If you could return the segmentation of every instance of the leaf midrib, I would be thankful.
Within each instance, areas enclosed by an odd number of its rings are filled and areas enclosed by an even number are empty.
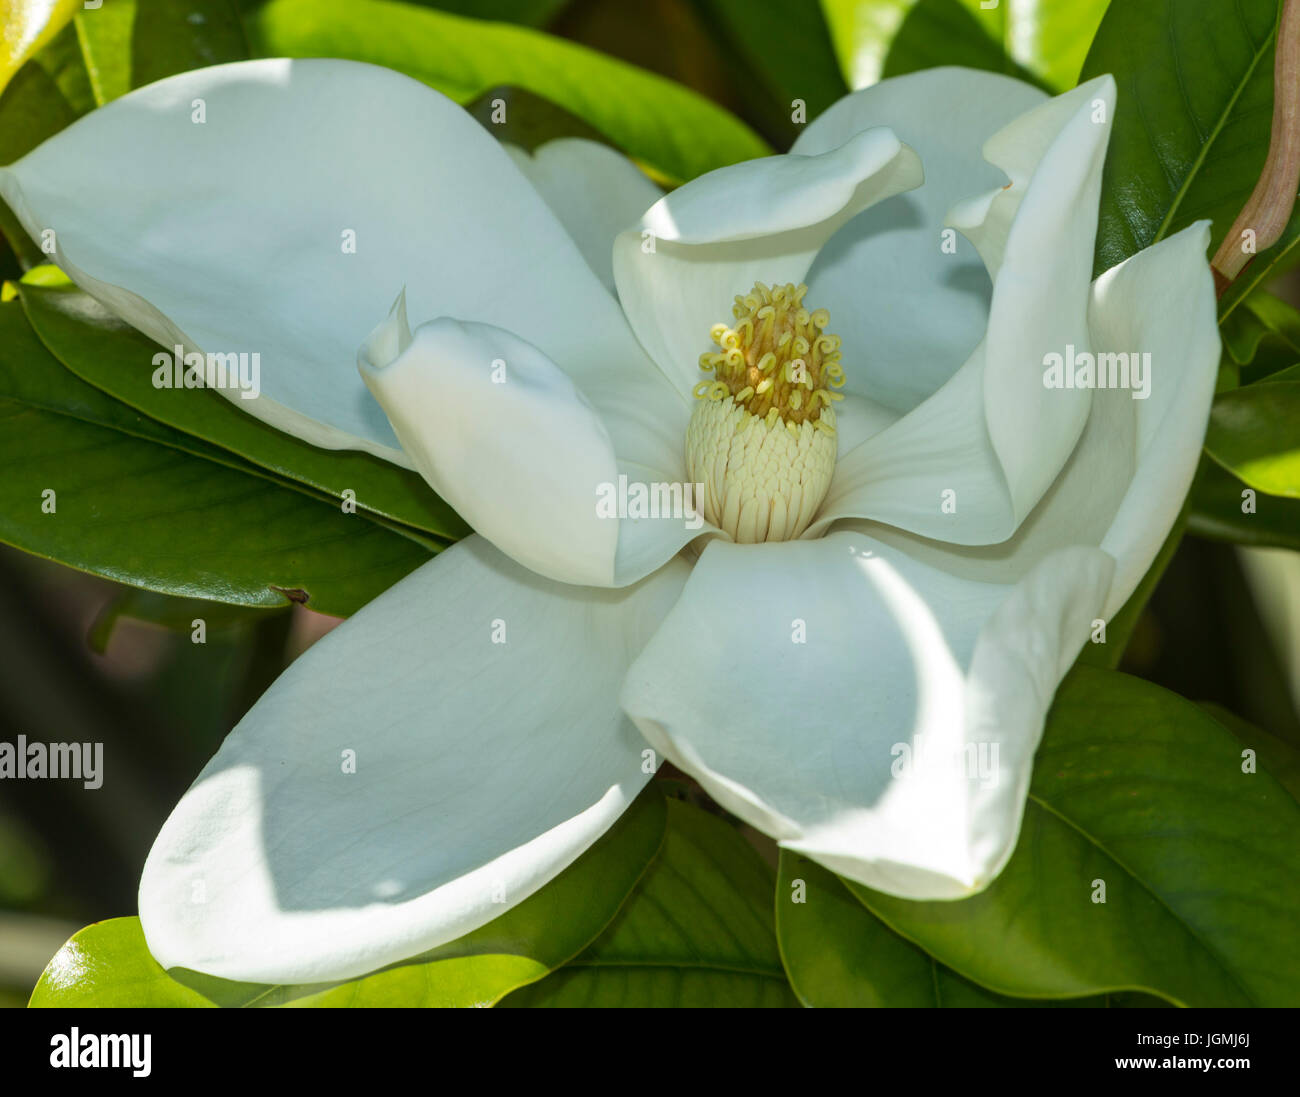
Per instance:
[[[1219,951],[1209,945],[1189,922],[1173,908],[1167,900],[1095,836],[1067,816],[1053,808],[1048,802],[1030,790],[1026,800],[1042,809],[1080,835],[1090,844],[1116,865],[1150,896],[1169,914],[1215,963],[1232,984],[1239,990],[1251,1005],[1259,1005],[1253,992],[1244,986]]]
[[[1275,41],[1277,27],[1276,22],[1257,51],[1249,66],[1207,138],[1203,141],[1199,150],[1174,197],[1151,242],[1153,244],[1164,238],[1186,195],[1202,168],[1210,150],[1225,127],[1242,93],[1252,77],[1259,63]],[[1175,49],[1174,59],[1184,106],[1188,109],[1188,117],[1195,121],[1191,106],[1183,90],[1183,81],[1180,56]],[[1174,38],[1172,21],[1169,26],[1170,38]],[[1150,130],[1145,130],[1149,144],[1151,137]],[[1152,151],[1159,160],[1159,155],[1153,144]]]

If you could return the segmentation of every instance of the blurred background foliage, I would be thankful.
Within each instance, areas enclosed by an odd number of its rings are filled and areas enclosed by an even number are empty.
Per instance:
[[[506,98],[510,121],[497,135],[529,147],[559,135],[585,135],[620,145],[666,186],[735,159],[788,148],[799,129],[791,104],[803,100],[808,121],[850,90],[894,74],[945,63],[1005,71],[1054,91],[1074,86],[1107,0],[1004,5],[991,14],[975,0],[520,0],[421,0],[400,4],[351,0],[108,0],[95,15],[59,0],[54,22],[22,25],[23,4],[9,0],[0,74],[0,163],[12,162],[50,132],[129,89],[178,71],[256,54],[327,55],[344,35],[348,54],[412,71],[465,104],[486,125],[493,99]],[[136,912],[135,884],[149,845],[170,809],[231,727],[291,659],[334,622],[300,607],[242,608],[140,591],[0,545],[0,732],[104,743],[113,778],[94,792],[72,782],[5,782],[0,788],[0,1004],[23,1005],[44,964],[70,934],[91,921]],[[1272,499],[1266,522],[1238,521],[1240,482],[1206,458],[1183,536],[1132,635],[1121,669],[1244,717],[1273,736],[1300,746],[1295,692],[1300,674],[1300,590],[1292,548],[1300,544],[1300,501]],[[602,115],[601,88],[660,76],[698,94],[675,103],[671,117]],[[1229,341],[1252,342],[1246,369],[1281,368],[1300,360],[1287,320],[1243,310]],[[14,280],[41,257],[0,206],[0,277]],[[547,61],[530,51],[535,30],[586,48]],[[1285,260],[1268,273],[1281,302],[1300,300]],[[689,120],[718,106],[739,120],[711,118],[707,140],[694,140]],[[1228,385],[1245,378],[1231,352],[1223,362]],[[503,23],[493,28],[441,20],[440,13]],[[191,643],[190,622],[207,620],[206,644]],[[1264,545],[1244,556],[1234,540]]]

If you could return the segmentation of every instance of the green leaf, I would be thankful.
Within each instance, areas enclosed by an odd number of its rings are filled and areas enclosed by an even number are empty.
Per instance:
[[[853,893],[890,927],[966,977],[1002,994],[1061,997],[1136,988],[1180,1005],[1300,1005],[1300,954],[1293,947],[1295,912],[1300,906],[1300,806],[1268,772],[1243,773],[1240,741],[1198,707],[1150,683],[1112,672],[1077,667],[1059,689],[1037,757],[1019,842],[1007,867],[984,892],[968,900],[946,903],[908,902],[852,884]],[[1093,901],[1104,881],[1105,903]]]
[[[803,125],[792,121],[795,99],[805,103],[805,121],[811,121],[849,91],[840,72],[825,23],[808,0],[768,0],[758,5],[749,0],[696,0],[694,5],[729,63],[731,79],[752,109],[761,111],[764,124],[791,143]]]
[[[453,14],[472,17],[483,20],[503,21],[537,27],[551,22],[568,4],[569,0],[414,0],[415,3],[434,8]]]
[[[74,377],[40,344],[16,300],[0,305],[0,468],[0,541],[92,574],[164,593],[253,606],[282,606],[286,597],[326,613],[347,616],[428,559],[438,542],[341,508],[304,490],[290,488],[233,455],[145,417]]]
[[[20,68],[68,23],[76,9],[81,6],[80,0],[7,0],[3,18],[0,22],[0,91],[2,91]]]
[[[365,453],[317,449],[248,415],[220,394],[203,389],[183,390],[154,388],[152,380],[157,345],[118,319],[87,294],[70,285],[41,287],[24,280],[19,290],[31,324],[50,351],[78,377],[154,419],[228,450],[271,472],[337,498],[352,490],[357,507],[439,537],[455,539],[468,535],[469,527],[417,474]]]
[[[148,953],[137,918],[122,918],[94,924],[76,934],[52,960],[32,993],[31,1007],[180,1006],[274,1007],[483,1006],[561,966],[603,931],[655,856],[664,837],[665,815],[663,795],[652,785],[591,848],[547,886],[480,929],[424,955],[353,981],[334,985],[266,986],[231,982],[179,969],[165,972]]]
[[[1290,364],[1300,355],[1300,312],[1271,293],[1259,291],[1246,298],[1239,307],[1223,317],[1220,322],[1220,330],[1225,347],[1236,362],[1244,366],[1254,363],[1263,349],[1272,346],[1274,353],[1283,356],[1278,366]]]
[[[1214,401],[1205,441],[1206,452],[1246,484],[1268,494],[1295,499],[1300,498],[1300,381],[1274,381],[1219,394]]]
[[[95,923],[79,931],[54,956],[39,979],[28,1004],[30,1008],[89,1007],[150,1007],[195,1008],[211,1007],[213,1003],[194,990],[170,978],[148,952],[138,917],[121,917]]]
[[[1300,800],[1300,750],[1282,739],[1258,727],[1244,718],[1213,702],[1199,702],[1200,706],[1246,745],[1257,752],[1259,764],[1298,800]]]
[[[1017,63],[1006,51],[1001,40],[990,36],[978,17],[958,0],[921,0],[910,10],[892,41],[884,62],[882,78],[888,78],[928,68],[953,65],[1002,73],[1045,88],[1045,84],[1033,72]]]
[[[247,58],[249,54],[236,0],[113,0],[99,8],[77,13],[76,22],[84,58],[98,104],[102,105],[136,88],[184,71]]]
[[[1042,1005],[1103,1006],[1104,999],[1040,1002],[999,996],[960,976],[893,931],[856,900],[835,875],[808,858],[782,850],[777,891],[776,925],[781,954],[793,989],[805,1006],[837,1008],[964,1008],[977,1007],[1010,1008]]]
[[[1188,531],[1209,539],[1256,546],[1300,549],[1300,501],[1260,493],[1249,488],[1215,461],[1203,458],[1194,481],[1189,499]]]
[[[870,86],[881,79],[890,43],[917,0],[821,0],[821,5],[841,71],[847,84],[856,89]]]
[[[248,16],[247,29],[255,51],[262,56],[339,57],[388,66],[424,82],[463,104],[496,85],[511,85],[544,97],[596,128],[615,145],[669,179],[682,182],[720,166],[768,154],[770,150],[758,136],[728,112],[685,87],[567,41],[528,28],[470,20],[384,0],[273,0]]]
[[[600,1006],[615,1007],[785,1006],[797,1004],[786,981],[774,937],[773,873],[749,844],[728,823],[680,801],[670,800],[665,841],[660,855],[607,931],[575,960],[551,976],[506,998],[501,1005],[516,1007]]]
[[[1236,0],[1232,3],[1190,4],[1182,0],[1112,0],[1085,62],[1081,81],[1110,72],[1117,81],[1118,99],[1104,175],[1095,264],[1097,274],[1201,218],[1211,218],[1216,247],[1253,190],[1265,160],[1270,137],[1277,0]]]
[[[1088,47],[1106,10],[1107,0],[1019,0],[984,9],[979,0],[821,0],[845,77],[853,87],[865,87],[888,75],[941,64],[959,64],[1014,74],[1058,91],[1074,86]]]

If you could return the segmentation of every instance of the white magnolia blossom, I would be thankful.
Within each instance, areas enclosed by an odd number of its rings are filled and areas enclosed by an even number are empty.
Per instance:
[[[191,71],[134,92],[79,121],[0,174],[0,190],[31,234],[55,229],[59,264],[85,289],[157,342],[210,352],[260,351],[262,396],[235,405],[316,446],[359,449],[418,471],[477,531],[407,577],[300,657],[238,725],[163,826],[142,875],[139,912],[157,960],[233,979],[301,983],[350,978],[459,937],[545,885],[607,830],[666,756],[738,817],[847,878],[901,897],[956,900],[996,878],[1015,846],[1036,748],[1054,690],[1094,627],[1124,605],[1170,530],[1195,471],[1220,347],[1202,222],[1091,278],[1102,169],[1116,96],[1108,76],[1055,98],[1004,76],[946,67],[893,79],[846,97],[806,128],[790,152],[713,171],[663,197],[626,158],[587,141],[559,140],[531,156],[504,148],[452,101],[397,73],[351,62],[266,60]],[[705,522],[601,513],[600,490],[626,484],[705,483]],[[1149,391],[1045,385],[1046,362],[1104,353],[1150,354]]]

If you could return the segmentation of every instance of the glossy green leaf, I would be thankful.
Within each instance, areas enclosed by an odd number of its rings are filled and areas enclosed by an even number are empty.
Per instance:
[[[506,998],[501,1005],[516,1007],[567,1006],[619,1007],[782,1006],[797,1004],[787,984],[776,945],[773,910],[773,873],[753,849],[727,822],[677,800],[670,800],[665,844],[658,858],[607,931],[580,956],[555,974]]]
[[[138,918],[122,918],[94,924],[76,934],[52,960],[32,993],[31,1007],[102,1006],[276,1007],[488,1006],[510,991],[538,979],[573,957],[604,930],[655,856],[664,838],[665,806],[662,794],[652,785],[591,849],[540,891],[480,929],[438,949],[360,979],[336,985],[265,986],[230,982],[178,969],[171,973],[161,968],[147,951]]]
[[[1248,487],[1216,462],[1203,457],[1189,496],[1188,532],[1210,539],[1254,546],[1300,549],[1300,501],[1265,494]]]
[[[119,917],[95,923],[76,933],[50,961],[35,987],[29,1003],[30,1008],[91,1007],[135,1007],[204,1008],[215,1004],[196,991],[170,978],[148,952],[138,917]]]
[[[1201,707],[1251,749],[1257,751],[1259,764],[1298,800],[1300,800],[1300,750],[1284,740],[1266,731],[1220,705],[1212,702],[1200,702]]]
[[[381,64],[417,78],[459,102],[468,103],[493,86],[511,85],[544,97],[592,125],[623,151],[668,178],[682,182],[717,167],[770,153],[763,141],[727,111],[680,85],[562,39],[524,27],[476,21],[385,0],[272,0],[247,16],[247,28],[254,50],[262,56],[337,57]]]
[[[1274,381],[1222,393],[1214,400],[1205,441],[1206,452],[1246,484],[1268,494],[1300,499],[1300,381]]]
[[[3,16],[0,20],[0,92],[4,89],[17,71],[68,23],[76,9],[81,6],[80,0],[6,0]]]
[[[102,105],[138,87],[190,69],[247,58],[249,53],[236,0],[113,0],[96,9],[78,11],[76,23],[83,56],[98,104]]]
[[[1252,192],[1267,154],[1273,97],[1272,83],[1277,0],[1236,0],[1232,3],[1193,4],[1180,0],[1112,0],[1084,64],[1081,81],[1109,72],[1117,79],[1118,99],[1104,175],[1095,264],[1097,274],[1201,218],[1212,218],[1215,248]]]
[[[1267,771],[1243,772],[1242,743],[1200,708],[1150,683],[1112,672],[1077,667],[1059,688],[1037,756],[1019,843],[1007,867],[985,891],[971,899],[948,903],[909,902],[853,885],[854,894],[890,927],[969,979],[998,992],[1021,996],[1066,996],[1134,988],[1181,1005],[1300,1005],[1300,955],[1293,947],[1295,913],[1300,907],[1300,806]]]
[[[960,976],[890,929],[851,894],[835,875],[806,857],[782,851],[777,889],[776,918],[778,942],[792,988],[806,1006],[838,1008],[1011,1008],[1047,1005],[1102,1006],[1103,999],[1040,1002],[997,995]]]
[[[255,465],[339,499],[352,490],[357,507],[440,537],[457,540],[470,530],[449,505],[440,499],[419,475],[368,454],[316,448],[243,413],[233,401],[208,390],[155,389],[152,380],[157,345],[115,317],[91,297],[72,286],[36,286],[25,281],[19,290],[32,325],[46,346],[73,373],[117,399],[159,421],[235,453]]]
[[[232,454],[149,419],[73,376],[46,350],[29,327],[17,300],[0,305],[0,468],[0,541],[93,574],[159,592],[245,605],[277,606],[287,598],[345,617],[429,558],[439,543],[340,507],[304,490],[293,489]]]
[[[844,74],[853,87],[866,87],[886,75],[934,65],[959,64],[1022,75],[1057,91],[1074,86],[1087,50],[1106,9],[1107,0],[1016,0],[985,8],[978,0],[821,0]],[[897,48],[898,56],[888,57]]]
[[[695,0],[694,7],[701,15],[713,41],[717,43],[728,64],[727,74],[752,110],[760,113],[767,130],[792,142],[805,122],[811,121],[849,91],[840,72],[827,28],[818,11],[806,0],[767,0],[757,5],[750,0]],[[803,102],[803,120],[797,124],[792,118],[796,101]]]

